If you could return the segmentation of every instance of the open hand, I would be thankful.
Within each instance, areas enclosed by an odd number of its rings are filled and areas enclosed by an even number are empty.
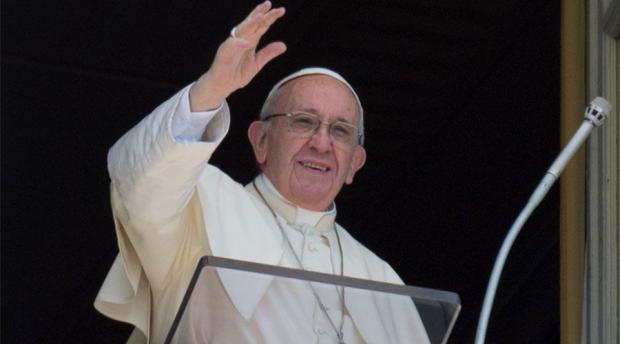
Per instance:
[[[266,1],[259,5],[238,25],[231,32],[231,36],[220,45],[213,62],[208,71],[200,77],[190,90],[190,105],[192,111],[201,111],[216,108],[233,92],[247,85],[268,62],[286,51],[286,45],[282,42],[273,42],[256,51],[260,40],[274,22],[284,15],[285,9],[281,7],[273,9],[270,1]]]

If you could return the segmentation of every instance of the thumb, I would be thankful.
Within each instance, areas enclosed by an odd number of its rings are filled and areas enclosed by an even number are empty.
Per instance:
[[[257,66],[257,72],[261,70],[265,65],[276,57],[284,53],[287,49],[286,45],[282,42],[272,42],[266,46],[256,53],[255,57]]]

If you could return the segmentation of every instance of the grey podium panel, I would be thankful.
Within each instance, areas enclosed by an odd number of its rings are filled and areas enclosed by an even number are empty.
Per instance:
[[[437,344],[446,343],[461,308],[459,297],[456,293],[419,287],[386,283],[216,257],[206,256],[200,260],[166,339],[167,343],[338,343],[337,332],[344,333],[344,343],[428,343]]]

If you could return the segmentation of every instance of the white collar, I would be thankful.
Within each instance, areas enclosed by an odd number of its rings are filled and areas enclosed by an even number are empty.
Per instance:
[[[260,174],[256,179],[259,188],[265,192],[265,196],[267,200],[276,213],[285,218],[288,223],[292,225],[308,225],[322,233],[330,231],[334,228],[332,224],[335,219],[336,213],[336,207],[334,202],[327,210],[322,212],[309,210],[298,206],[284,197],[275,187],[266,175]]]

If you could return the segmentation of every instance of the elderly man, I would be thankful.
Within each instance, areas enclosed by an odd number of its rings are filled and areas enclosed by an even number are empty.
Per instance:
[[[254,9],[245,20],[231,31],[231,35],[220,47],[209,70],[194,83],[161,105],[117,142],[109,152],[108,162],[111,179],[111,198],[120,252],[105,281],[95,303],[98,310],[112,318],[128,322],[137,327],[129,341],[159,343],[165,339],[198,259],[205,254],[402,284],[394,271],[335,223],[336,210],[334,200],[344,183],[351,184],[356,173],[365,163],[366,155],[363,145],[363,114],[361,104],[354,90],[339,74],[323,68],[308,68],[286,77],[272,89],[257,121],[249,125],[248,134],[261,174],[244,188],[207,161],[227,132],[230,118],[225,99],[234,91],[248,84],[264,65],[287,49],[282,42],[274,42],[257,51],[259,39],[284,12],[283,8],[272,9],[268,1]],[[266,342],[380,342],[400,329],[385,330],[392,334],[359,328],[365,310],[352,311],[355,306],[344,303],[344,289],[318,294],[307,287],[296,287],[279,280],[253,285],[242,305],[236,304],[234,292],[227,289],[224,277],[216,283],[221,299],[231,299],[238,322],[222,324],[176,341],[181,342],[261,343]],[[310,308],[292,307],[290,315],[280,310],[287,305],[287,294],[293,288],[301,288],[297,293]],[[421,329],[414,338],[416,342],[428,342],[414,307],[408,316]],[[290,329],[280,325],[296,318],[302,327]],[[219,330],[222,334],[214,337],[212,330]],[[197,323],[205,321],[198,315]],[[313,323],[327,325],[320,328]]]

